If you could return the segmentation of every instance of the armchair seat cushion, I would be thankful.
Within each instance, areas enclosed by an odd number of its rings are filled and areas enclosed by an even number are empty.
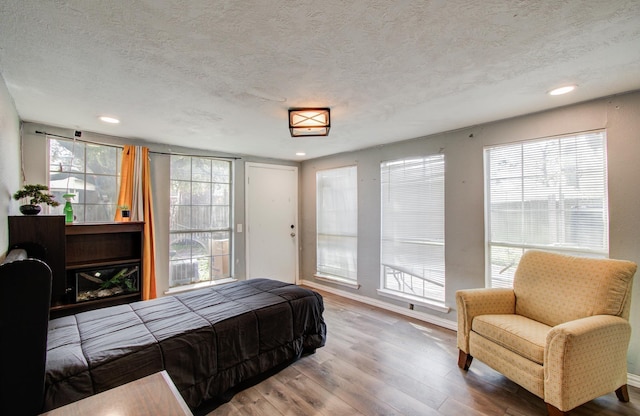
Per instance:
[[[472,325],[472,331],[503,347],[540,365],[544,363],[544,351],[547,335],[552,327],[520,315],[510,314],[497,314],[495,315],[481,315],[474,318]]]

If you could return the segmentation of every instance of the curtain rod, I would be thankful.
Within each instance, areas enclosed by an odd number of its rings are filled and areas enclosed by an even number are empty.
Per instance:
[[[36,130],[35,133],[39,134],[61,138],[78,141],[86,143],[97,144],[121,149],[124,147],[121,145],[108,144],[99,142],[94,142],[82,139],[78,136],[74,137],[70,137],[61,135],[54,134]]]
[[[201,155],[180,153],[166,152],[162,152],[149,150],[149,153],[172,156],[173,155],[177,156],[200,157],[204,157],[222,159],[236,160],[240,160],[240,157],[226,156],[219,156]],[[98,142],[85,140],[78,137],[71,137],[49,133],[41,131],[36,130],[35,133],[50,136],[83,142],[85,143],[98,144],[106,146],[118,148],[122,149],[124,147],[121,145],[117,145],[109,144]]]

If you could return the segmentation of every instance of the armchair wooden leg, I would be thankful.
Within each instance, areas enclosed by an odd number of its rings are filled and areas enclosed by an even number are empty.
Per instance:
[[[630,399],[627,387],[627,383],[619,388],[615,391],[617,398],[622,402],[629,402]]]
[[[461,350],[459,350],[458,364],[459,368],[463,369],[464,371],[468,370],[470,366],[473,359],[471,355],[466,353]]]
[[[550,416],[567,416],[569,415],[569,411],[562,411],[557,408],[554,406],[548,403],[546,403],[548,414]]]

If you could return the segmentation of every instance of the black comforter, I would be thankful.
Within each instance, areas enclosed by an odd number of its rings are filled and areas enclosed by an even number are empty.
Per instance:
[[[207,400],[216,398],[240,384],[300,357],[304,351],[310,352],[325,344],[326,330],[322,315],[324,309],[322,297],[316,292],[293,285],[266,279],[253,279],[157,299],[110,307],[51,320],[49,325],[46,371],[45,411],[165,369],[189,406],[194,409]]]

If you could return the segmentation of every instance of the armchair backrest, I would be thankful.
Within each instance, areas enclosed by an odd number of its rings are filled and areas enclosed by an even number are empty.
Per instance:
[[[635,262],[611,259],[600,259],[571,256],[536,250],[528,250],[522,257],[514,276],[514,290],[516,298],[516,314],[522,315],[551,326],[577,319],[600,314],[620,316],[628,320],[630,310],[632,281],[637,267]]]

